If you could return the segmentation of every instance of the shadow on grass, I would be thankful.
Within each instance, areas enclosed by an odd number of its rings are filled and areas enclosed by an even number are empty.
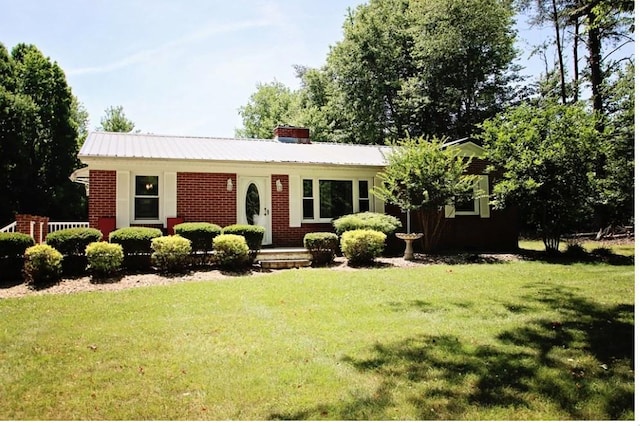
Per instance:
[[[575,254],[562,252],[556,253],[548,253],[544,251],[525,249],[520,248],[517,252],[524,260],[536,261],[540,261],[553,264],[564,264],[566,265],[578,263],[602,263],[617,266],[634,264],[634,256],[626,256],[613,253],[604,253],[600,254],[594,253],[589,253]]]
[[[633,357],[634,321],[633,305],[603,306],[581,297],[564,288],[546,284],[530,286],[531,295],[523,298],[522,304],[504,306],[515,314],[529,306],[543,305],[542,311],[550,314],[497,333],[495,345],[472,345],[472,336],[439,335],[422,334],[389,344],[375,344],[369,357],[346,356],[342,359],[364,374],[377,378],[379,384],[376,390],[366,395],[356,395],[332,405],[328,404],[297,412],[274,413],[270,419],[308,420],[326,418],[364,420],[401,418],[441,420],[488,417],[503,419],[554,419],[591,420],[632,419],[634,415],[634,366]],[[406,307],[427,312],[434,308],[431,304],[417,300]]]

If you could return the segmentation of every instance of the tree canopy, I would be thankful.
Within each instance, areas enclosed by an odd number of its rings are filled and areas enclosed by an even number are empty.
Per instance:
[[[10,52],[0,43],[0,223],[10,222],[17,212],[48,215],[57,218],[78,218],[84,210],[84,188],[69,181],[69,175],[80,165],[76,157],[79,143],[78,128],[82,120],[78,115],[79,103],[74,98],[61,68],[44,55],[33,45],[17,44]]]
[[[105,115],[101,117],[99,130],[109,132],[121,132],[126,133],[134,131],[135,127],[135,123],[127,118],[124,112],[123,106],[110,106],[105,111]]]

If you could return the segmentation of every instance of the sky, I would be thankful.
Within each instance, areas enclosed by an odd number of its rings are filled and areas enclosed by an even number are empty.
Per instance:
[[[89,113],[91,130],[95,130],[108,107],[122,105],[126,116],[144,133],[198,136],[233,137],[236,129],[243,126],[237,110],[248,102],[258,83],[281,82],[292,88],[300,86],[293,68],[294,64],[316,67],[324,65],[330,47],[342,39],[342,25],[349,9],[361,4],[362,0],[57,0],[0,0],[0,42],[9,49],[21,42],[35,45],[63,69],[70,87]],[[542,35],[539,29],[530,29],[520,22],[520,48],[527,51]],[[537,75],[543,70],[538,60],[522,58],[528,74]]]

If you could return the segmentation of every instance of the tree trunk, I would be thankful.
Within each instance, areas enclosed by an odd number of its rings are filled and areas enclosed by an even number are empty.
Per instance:
[[[424,209],[418,212],[420,222],[422,229],[423,236],[422,240],[425,252],[428,253],[435,252],[438,248],[443,234],[445,221],[444,216],[444,209],[437,210],[435,209],[424,210]]]
[[[556,44],[558,55],[558,61],[561,83],[561,93],[562,103],[564,106],[567,102],[566,88],[565,75],[562,40],[560,36],[560,24],[557,9],[556,0],[552,0],[553,14],[554,26],[555,28]]]
[[[595,25],[596,17],[592,7],[587,11],[587,44],[589,55],[590,78],[592,89],[592,105],[595,113],[600,114],[604,113],[602,90],[603,76],[601,60],[601,40],[599,28]],[[604,123],[600,117],[596,125],[596,128],[601,134],[604,130]]]
[[[578,18],[576,18],[574,24],[575,25],[574,29],[573,52],[573,62],[574,80],[573,103],[577,103],[579,99],[580,84],[579,65],[579,53],[578,49],[579,43],[579,31],[580,23]]]

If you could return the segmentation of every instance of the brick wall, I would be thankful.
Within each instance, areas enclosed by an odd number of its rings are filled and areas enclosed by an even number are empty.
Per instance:
[[[48,217],[25,214],[16,214],[16,232],[31,235],[34,239],[36,243],[44,242],[48,232],[48,223],[49,219]],[[33,229],[32,226],[32,221],[33,223]]]
[[[205,173],[177,172],[177,216],[188,222],[207,222],[216,224],[222,227],[236,223],[237,205],[236,199],[237,179],[236,174],[218,173]],[[233,191],[227,191],[227,182],[230,178],[233,183]]]
[[[89,203],[89,221],[90,227],[98,229],[99,227],[98,222],[99,218],[104,217],[115,218],[116,214],[116,171],[106,170],[90,170]]]

